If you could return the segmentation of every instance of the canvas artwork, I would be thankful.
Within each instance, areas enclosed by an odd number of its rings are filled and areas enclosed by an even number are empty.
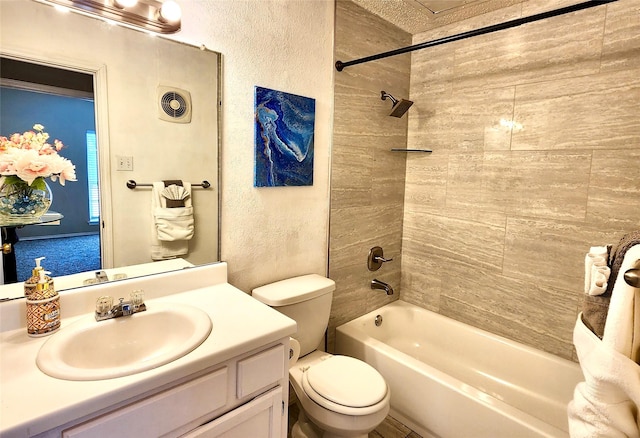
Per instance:
[[[315,99],[255,86],[255,187],[298,186],[309,186],[313,184],[314,138],[315,112]]]

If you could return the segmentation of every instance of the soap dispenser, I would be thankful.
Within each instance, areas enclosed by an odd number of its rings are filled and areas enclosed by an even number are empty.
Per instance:
[[[24,294],[26,298],[37,293],[38,291],[38,284],[40,281],[40,276],[39,272],[45,270],[41,265],[41,261],[46,257],[39,257],[35,259],[35,266],[32,270],[32,276],[25,281],[24,286]],[[32,299],[41,299],[45,298],[44,296],[37,298]],[[41,291],[42,287],[39,288]]]
[[[36,266],[33,270],[33,276],[25,282],[25,289],[27,313],[27,331],[29,336],[36,337],[48,335],[59,329],[61,324],[60,319],[60,306],[59,295],[55,290],[52,278],[48,276],[51,272],[45,271],[40,265],[40,261],[44,258],[38,258],[36,261]],[[37,282],[34,281],[37,274]]]

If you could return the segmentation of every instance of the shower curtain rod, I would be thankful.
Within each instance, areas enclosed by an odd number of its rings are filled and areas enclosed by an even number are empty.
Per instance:
[[[346,62],[338,61],[335,64],[337,71],[341,71],[346,67],[385,58],[447,43],[515,27],[525,24],[569,13],[617,1],[619,0],[590,0],[585,2],[534,15],[513,20],[450,36],[394,50],[373,55]]]

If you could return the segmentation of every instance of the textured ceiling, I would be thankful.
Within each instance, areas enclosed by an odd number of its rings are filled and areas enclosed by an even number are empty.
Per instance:
[[[351,0],[356,4],[411,34],[416,34],[430,29],[466,19],[521,2],[523,0]]]

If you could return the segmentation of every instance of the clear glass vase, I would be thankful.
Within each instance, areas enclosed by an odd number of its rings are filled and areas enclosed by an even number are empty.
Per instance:
[[[52,193],[44,178],[37,178],[30,186],[26,181],[11,177],[7,177],[0,188],[0,225],[4,226],[9,225],[17,225],[37,222],[41,216],[49,210],[52,202]]]

